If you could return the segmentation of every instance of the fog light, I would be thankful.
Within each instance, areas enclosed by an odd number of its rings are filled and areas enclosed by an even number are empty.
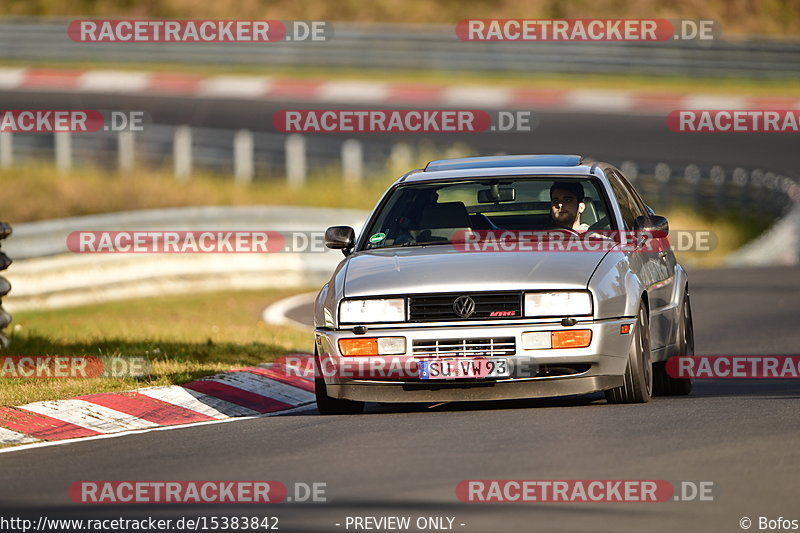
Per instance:
[[[551,332],[547,331],[543,331],[541,332],[524,332],[521,336],[523,350],[546,349],[551,349]]]
[[[552,348],[556,349],[571,348],[582,348],[587,347],[591,344],[592,330],[584,329],[586,330],[575,330],[553,331],[552,334]]]
[[[377,339],[378,345],[378,355],[398,355],[405,354],[406,350],[406,341],[405,337],[381,337]]]

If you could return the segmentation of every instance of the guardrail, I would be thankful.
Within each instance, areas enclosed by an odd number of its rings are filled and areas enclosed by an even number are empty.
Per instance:
[[[137,62],[147,63],[224,64],[338,68],[505,72],[607,73],[711,77],[800,78],[800,43],[757,40],[735,42],[727,40],[700,41],[558,43],[554,42],[462,42],[455,35],[455,25],[425,25],[333,23],[333,37],[325,42],[223,43],[76,43],[67,38],[68,19],[0,18],[0,48],[3,59],[22,60]]]
[[[81,254],[68,252],[67,237],[72,231],[142,231],[165,230],[175,231],[242,230],[273,231],[323,231],[329,225],[346,224],[361,229],[366,213],[357,210],[278,206],[238,206],[234,207],[192,207],[122,212],[16,224],[14,239],[8,241],[6,248],[16,259],[14,270],[9,276],[14,285],[14,291],[6,305],[14,311],[65,307],[114,300],[206,291],[320,286],[343,257],[339,251],[324,249],[318,252],[247,253],[231,254],[185,254],[117,253]]]
[[[0,348],[7,348],[9,340],[2,331],[11,323],[12,317],[0,304]],[[0,222],[0,240],[5,239],[12,234],[12,228],[8,223]],[[6,278],[0,276],[0,297],[7,295],[11,289],[11,285]],[[0,271],[5,270],[9,267],[12,261],[5,252],[0,251]]]

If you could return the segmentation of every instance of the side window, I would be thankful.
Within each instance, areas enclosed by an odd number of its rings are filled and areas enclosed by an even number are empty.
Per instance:
[[[614,171],[614,176],[620,176],[620,180],[624,187],[628,190],[630,194],[633,199],[638,211],[639,211],[639,215],[649,215],[650,212],[641,197],[635,189],[631,184],[620,172]]]
[[[611,185],[614,195],[617,199],[625,226],[626,230],[632,230],[634,219],[641,214],[640,210],[631,194],[625,186],[619,176],[612,171],[607,171],[607,176]]]

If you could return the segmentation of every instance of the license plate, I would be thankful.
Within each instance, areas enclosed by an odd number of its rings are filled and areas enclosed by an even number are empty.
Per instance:
[[[419,377],[424,380],[441,379],[510,377],[510,371],[507,359],[495,357],[489,358],[459,358],[442,359],[419,361]]]

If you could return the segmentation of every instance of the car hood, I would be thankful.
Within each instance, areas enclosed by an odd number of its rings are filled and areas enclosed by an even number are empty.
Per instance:
[[[344,287],[344,297],[442,292],[551,289],[585,289],[592,274],[607,252],[465,252],[448,245],[426,247],[392,248],[359,252],[348,258]]]

